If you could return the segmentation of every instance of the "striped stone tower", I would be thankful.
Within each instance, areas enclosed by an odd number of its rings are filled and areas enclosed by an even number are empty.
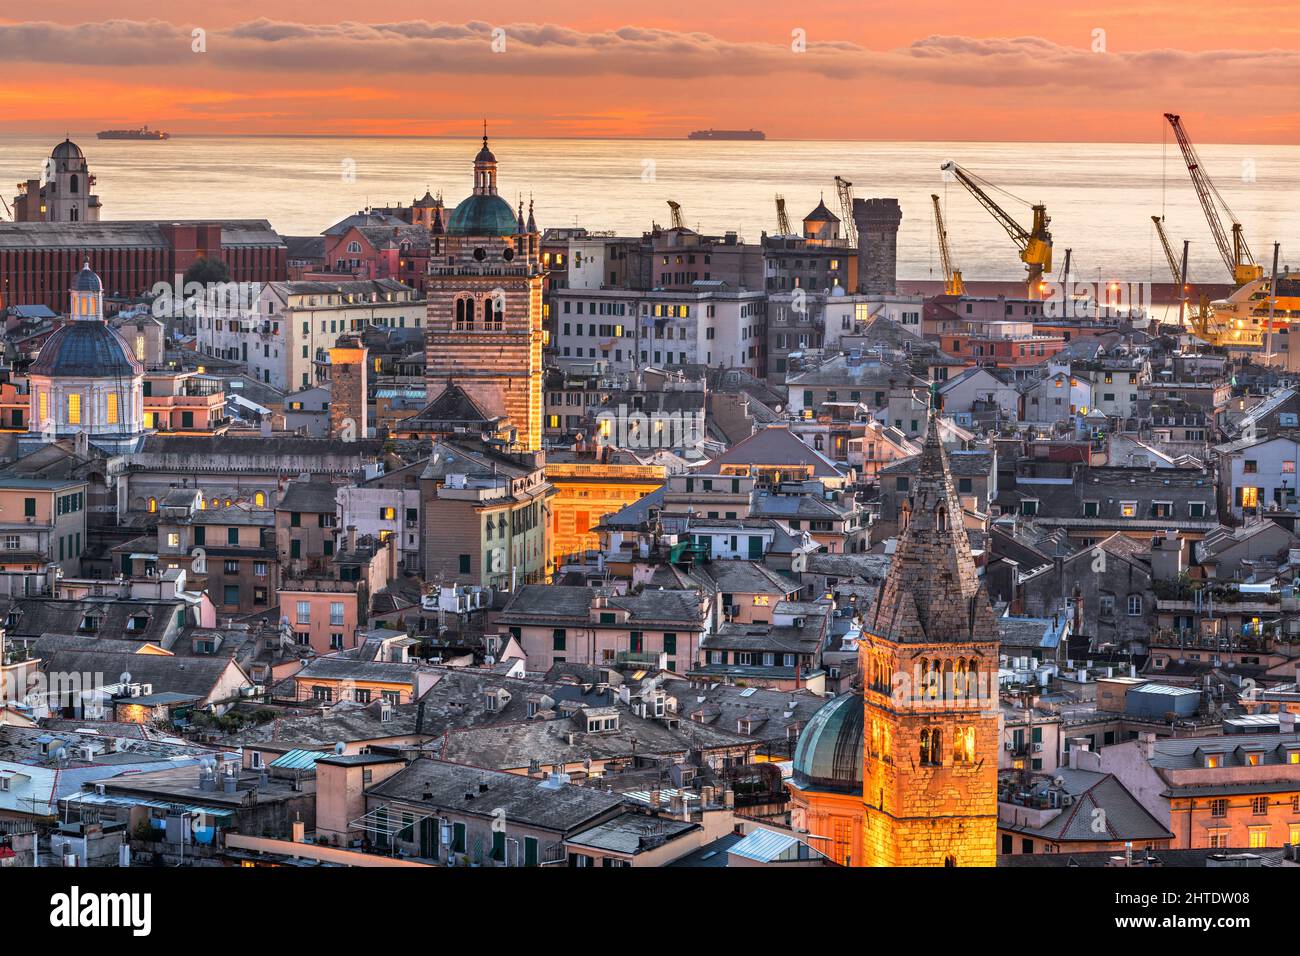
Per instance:
[[[444,230],[437,219],[432,233],[427,287],[426,376],[430,403],[453,382],[488,412],[504,420],[523,451],[541,448],[542,418],[542,293],[543,271],[540,259],[540,238],[531,214],[525,219],[521,202],[517,214],[497,192],[497,161],[489,146],[485,127],[482,146],[474,161],[474,191],[453,210]]]

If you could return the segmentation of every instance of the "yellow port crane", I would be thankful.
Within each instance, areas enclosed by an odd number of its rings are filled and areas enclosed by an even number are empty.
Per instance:
[[[940,204],[940,197],[936,194],[932,194],[932,199],[937,236],[945,282],[944,291],[945,295],[964,296],[966,291],[961,271],[953,268],[948,241]]]
[[[1180,266],[1171,247],[1163,226],[1163,221],[1160,216],[1152,215],[1151,218],[1154,225],[1176,286],[1182,286],[1183,282]]]
[[[1263,277],[1263,268],[1255,262],[1243,234],[1241,224],[1206,173],[1178,115],[1167,112],[1164,117],[1171,125],[1217,247],[1234,283],[1238,287]],[[1219,211],[1220,206],[1231,221],[1231,241],[1225,229]]]
[[[777,194],[775,198],[778,227],[778,234],[782,236],[788,236],[793,234],[791,229],[784,198],[781,194]]]
[[[667,204],[670,208],[672,229],[685,229],[681,208],[678,202],[671,200],[667,200]]]
[[[991,198],[989,192],[994,190],[1011,195],[963,168],[952,160],[941,165],[941,171],[957,180],[999,223],[1019,248],[1019,257],[1026,266],[1027,274],[1026,281],[1028,298],[1041,299],[1044,286],[1043,276],[1052,269],[1052,238],[1049,230],[1050,220],[1044,204],[1030,204],[1033,214],[1032,227],[1026,230]]]
[[[855,247],[858,245],[858,235],[853,213],[853,195],[851,182],[838,175],[834,178],[841,209],[841,223],[844,230],[847,245]]]

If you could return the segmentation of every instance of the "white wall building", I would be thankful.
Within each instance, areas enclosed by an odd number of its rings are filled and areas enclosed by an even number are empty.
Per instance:
[[[395,535],[397,542],[397,557],[406,570],[420,570],[420,500],[418,488],[391,488],[364,485],[340,488],[336,497],[339,528],[355,528],[358,539],[366,535],[382,539]]]
[[[316,384],[316,363],[328,362],[328,352],[342,335],[359,333],[369,326],[396,328],[421,327],[428,307],[414,290],[392,279],[335,282],[307,281],[269,283],[262,287],[251,309],[238,310],[234,316],[222,308],[212,312],[201,302],[197,305],[196,324],[199,351],[217,357],[246,364],[251,378],[289,393]]]
[[[693,292],[580,289],[555,290],[552,300],[555,328],[555,359],[562,367],[603,363],[604,374],[629,372],[639,367],[690,364],[744,369],[760,377],[765,371],[767,305],[766,294],[761,291],[730,292],[721,282],[698,282]]]

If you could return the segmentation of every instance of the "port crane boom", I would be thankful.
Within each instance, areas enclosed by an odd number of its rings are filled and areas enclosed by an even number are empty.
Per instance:
[[[1221,256],[1237,287],[1258,279],[1263,275],[1262,266],[1256,264],[1243,235],[1241,224],[1206,173],[1178,115],[1167,112],[1164,116],[1172,127],[1202,208]],[[1225,229],[1219,211],[1220,206],[1231,221],[1231,241]]]
[[[847,244],[851,246],[858,246],[858,235],[855,221],[853,215],[853,202],[852,183],[838,175],[834,178],[841,209],[841,218]]]
[[[677,201],[667,200],[667,205],[669,206],[671,215],[672,229],[683,229],[685,228],[680,205]]]
[[[775,198],[778,227],[778,234],[782,236],[787,236],[792,235],[792,232],[785,204],[785,198],[778,193]]]
[[[1151,218],[1154,225],[1174,280],[1175,284],[1181,287],[1183,282],[1180,266],[1170,245],[1161,217],[1153,215]]]
[[[1052,241],[1049,229],[1050,219],[1043,204],[1032,204],[1033,219],[1031,228],[1027,230],[993,200],[988,191],[996,188],[951,160],[941,165],[941,170],[955,179],[993,216],[1019,248],[1021,261],[1025,263],[1027,271],[1027,291],[1030,299],[1041,298],[1044,274],[1052,269]]]
[[[938,194],[932,194],[932,199],[937,236],[945,282],[944,290],[946,295],[961,296],[967,294],[961,271],[953,269],[946,231],[941,211],[940,200]]]

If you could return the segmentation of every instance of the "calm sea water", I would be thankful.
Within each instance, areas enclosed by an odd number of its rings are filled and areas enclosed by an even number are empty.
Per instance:
[[[534,198],[539,226],[572,226],[636,233],[669,219],[666,199],[681,203],[687,225],[709,232],[735,230],[750,241],[776,229],[774,194],[784,194],[793,225],[825,195],[827,205],[838,211],[833,178],[838,173],[853,182],[856,195],[897,197],[904,208],[899,247],[899,276],[914,279],[941,277],[929,196],[941,195],[955,262],[970,279],[1014,279],[1024,274],[1013,244],[997,224],[960,185],[944,183],[938,166],[951,158],[1012,195],[994,194],[1001,206],[1027,226],[1030,202],[1046,202],[1059,263],[1066,247],[1073,247],[1079,279],[1168,281],[1169,275],[1149,217],[1164,212],[1175,248],[1192,239],[1192,279],[1223,281],[1226,277],[1176,146],[1160,144],[1042,144],[765,141],[724,143],[677,140],[494,140],[501,193],[510,200]],[[74,134],[97,178],[106,218],[266,218],[284,235],[313,234],[365,206],[409,201],[429,188],[453,204],[469,192],[476,142],[463,139],[177,138],[161,143],[97,141],[92,133]],[[1241,221],[1258,260],[1270,265],[1272,241],[1281,241],[1283,260],[1300,268],[1300,147],[1199,146],[1203,163]],[[36,175],[54,143],[46,139],[0,137],[0,183],[12,184]]]

